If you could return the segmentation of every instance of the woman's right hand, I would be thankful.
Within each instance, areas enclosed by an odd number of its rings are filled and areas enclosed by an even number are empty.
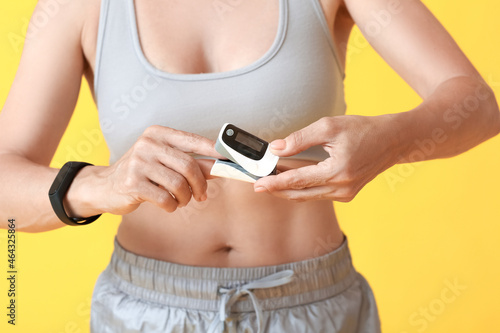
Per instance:
[[[87,167],[80,171],[92,172],[99,180],[93,192],[98,191],[100,211],[121,215],[128,214],[138,208],[140,204],[147,201],[169,212],[173,212],[178,208],[186,206],[193,196],[197,201],[204,201],[207,197],[207,179],[211,179],[210,170],[215,161],[207,159],[195,159],[187,153],[195,153],[216,158],[224,158],[214,148],[215,142],[198,135],[158,125],[154,125],[146,129],[136,142],[116,163],[108,167]],[[67,203],[70,211],[78,215],[82,212],[71,198],[79,199],[76,194],[71,195],[68,191]],[[80,184],[82,184],[85,176],[82,176]]]

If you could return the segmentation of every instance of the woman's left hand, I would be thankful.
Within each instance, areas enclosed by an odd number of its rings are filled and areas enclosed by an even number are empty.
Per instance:
[[[350,202],[364,186],[382,172],[393,165],[398,161],[397,129],[391,114],[379,116],[367,116],[347,115],[322,118],[308,126],[291,134],[283,140],[276,140],[271,143],[271,152],[281,157],[292,156],[313,146],[320,145],[327,151],[330,157],[320,163],[295,169],[290,169],[275,175],[263,177],[253,185],[256,192],[267,192],[278,197],[299,201],[314,200],[332,200],[344,202]]]

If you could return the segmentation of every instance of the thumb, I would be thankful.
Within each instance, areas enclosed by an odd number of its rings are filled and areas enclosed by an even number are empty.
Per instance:
[[[270,144],[270,148],[272,153],[278,156],[284,157],[285,156],[291,156],[299,153],[313,146],[324,144],[327,139],[327,126],[326,121],[319,120],[291,134],[284,139],[273,140]]]

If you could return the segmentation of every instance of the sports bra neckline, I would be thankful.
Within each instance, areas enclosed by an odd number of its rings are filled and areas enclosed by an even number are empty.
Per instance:
[[[134,0],[127,0],[130,17],[130,23],[132,39],[135,52],[139,60],[148,72],[159,77],[167,79],[186,81],[195,81],[219,79],[233,77],[251,72],[264,65],[268,62],[277,54],[281,47],[285,38],[288,22],[288,0],[279,0],[279,16],[278,29],[274,40],[270,48],[254,62],[239,68],[227,71],[220,72],[200,73],[195,74],[191,73],[171,73],[160,69],[153,65],[146,57],[141,46],[137,24],[136,10]]]

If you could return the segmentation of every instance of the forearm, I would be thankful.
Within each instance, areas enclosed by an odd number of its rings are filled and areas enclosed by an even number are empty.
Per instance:
[[[53,212],[48,196],[48,191],[59,170],[36,164],[24,158],[11,154],[0,156],[0,181],[2,185],[0,191],[0,228],[7,228],[7,222],[8,218],[15,218],[17,229],[21,231],[34,232],[46,231],[62,227],[64,225]]]
[[[48,195],[49,189],[59,170],[31,162],[27,159],[17,155],[11,154],[5,154],[0,156],[0,182],[2,185],[0,189],[0,228],[5,229],[7,226],[9,218],[15,218],[17,230],[27,232],[41,232],[56,229],[66,225],[58,219],[53,210]],[[87,205],[92,205],[86,197],[78,197],[78,193],[71,204],[84,212],[96,212],[97,210],[90,210]],[[73,186],[73,183],[70,189],[73,193],[86,191],[81,184]],[[72,214],[67,207],[67,202],[65,202],[65,207],[68,214]]]
[[[488,139],[500,133],[500,115],[497,103],[493,92],[485,83],[477,79],[463,77],[459,77],[447,81],[442,84],[422,103],[416,108],[407,112],[392,115],[397,133],[398,149],[395,158],[395,163],[406,163],[455,156],[468,150]]]

